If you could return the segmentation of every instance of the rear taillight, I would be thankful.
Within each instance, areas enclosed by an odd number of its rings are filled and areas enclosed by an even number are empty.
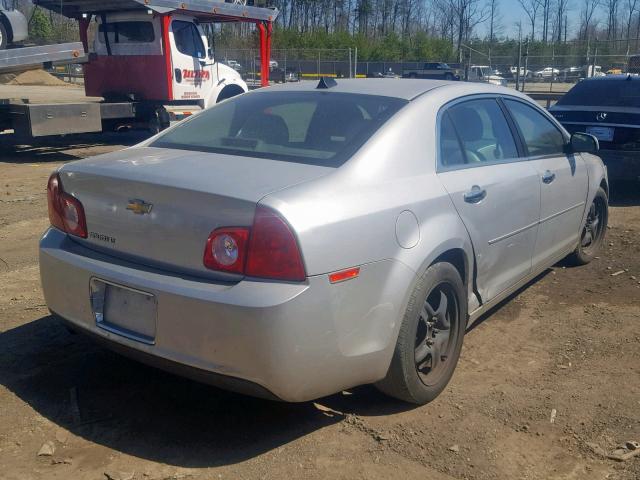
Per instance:
[[[306,276],[301,256],[296,239],[286,222],[274,212],[266,208],[257,206],[252,232],[250,239],[246,270],[247,276],[293,281],[303,281]]]
[[[212,232],[207,241],[204,257],[204,265],[210,269],[224,271],[232,273],[244,273],[245,262],[249,233],[249,229],[245,228],[222,228]]]
[[[85,214],[81,203],[74,197],[64,192],[58,173],[53,173],[49,179],[47,188],[48,206],[49,217],[51,225],[69,234],[83,238],[87,238],[87,231]]]
[[[209,269],[242,274],[253,277],[264,278],[287,281],[303,281],[306,277],[301,255],[295,236],[285,221],[276,213],[264,207],[258,206],[256,211],[252,228],[223,228],[214,230],[208,238],[204,256],[204,265]]]

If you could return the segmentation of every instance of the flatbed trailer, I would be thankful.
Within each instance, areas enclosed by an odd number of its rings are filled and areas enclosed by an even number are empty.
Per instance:
[[[56,44],[40,46],[24,47],[15,48],[4,50],[0,50],[0,74],[7,73],[21,72],[25,70],[36,68],[48,68],[55,65],[59,65],[71,63],[81,63],[87,60],[82,42],[71,42],[73,43]]]
[[[222,100],[247,91],[249,87],[233,69],[217,61],[201,26],[205,23],[238,22],[256,23],[259,32],[261,60],[261,84],[268,85],[271,36],[273,23],[279,13],[277,9],[242,5],[213,0],[64,0],[33,0],[36,5],[78,20],[81,42],[66,44],[11,49],[0,53],[0,73],[14,72],[66,63],[83,64],[86,96],[104,98],[102,102],[32,104],[27,101],[0,99],[0,131],[11,130],[17,135],[28,138],[146,127],[153,133],[166,128],[172,120],[179,120]],[[97,25],[94,39],[90,45],[89,28],[92,21]]]

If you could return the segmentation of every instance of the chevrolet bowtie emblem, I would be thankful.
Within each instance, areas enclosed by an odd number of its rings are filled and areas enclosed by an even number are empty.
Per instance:
[[[602,121],[606,120],[606,119],[608,115],[606,112],[600,112],[602,113],[598,113],[596,117],[598,121]]]
[[[142,200],[135,199],[129,201],[127,205],[127,210],[129,210],[136,214],[142,215],[150,213],[153,207],[153,204],[147,203]]]

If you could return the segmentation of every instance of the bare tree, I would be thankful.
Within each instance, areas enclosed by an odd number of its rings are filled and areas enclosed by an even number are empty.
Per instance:
[[[567,21],[568,0],[558,0],[556,5],[557,9],[557,15],[556,19],[557,23],[557,35],[556,37],[558,42],[561,42],[564,34],[566,42],[566,35],[567,27],[565,22]]]
[[[589,36],[589,29],[592,25],[593,16],[595,12],[600,5],[600,0],[584,0],[583,7],[581,13],[581,24],[579,37],[582,39],[587,39]]]
[[[544,4],[539,0],[517,0],[526,14],[528,16],[531,28],[530,32],[530,36],[531,40],[535,40],[535,30],[538,13],[540,8]]]
[[[604,5],[606,9],[607,15],[607,39],[615,39],[617,35],[617,19],[619,4],[619,0],[604,0]]]
[[[638,0],[627,0],[626,3],[628,17],[627,15],[627,27],[626,31],[627,41],[627,55],[629,54],[630,46],[630,40],[631,34],[630,34],[633,16],[637,9],[638,5]]]

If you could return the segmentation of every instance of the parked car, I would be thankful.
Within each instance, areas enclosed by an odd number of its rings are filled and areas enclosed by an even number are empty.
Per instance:
[[[299,74],[294,68],[287,68],[286,70],[278,67],[270,70],[270,78],[276,83],[296,82],[300,81]]]
[[[610,76],[585,79],[577,84],[550,109],[555,118],[570,132],[585,132],[595,136],[600,142],[600,155],[607,166],[610,178],[614,180],[635,179],[640,178],[640,77],[633,75],[610,75]]]
[[[235,70],[239,72],[241,72],[243,69],[242,65],[238,62],[235,60],[226,60],[224,63]]]
[[[573,82],[577,81],[585,76],[585,72],[583,67],[578,67],[574,66],[572,67],[568,67],[561,70],[558,76],[558,80],[565,82]]]
[[[559,69],[554,68],[550,67],[547,67],[542,69],[535,72],[534,77],[538,80],[556,80],[560,72]]]
[[[132,148],[63,165],[48,179],[49,227],[40,241],[40,273],[47,307],[75,329],[86,332],[115,349],[143,361],[240,392],[289,401],[306,401],[370,382],[391,396],[420,405],[434,399],[446,386],[456,367],[467,325],[568,254],[579,265],[597,256],[607,228],[607,178],[593,136],[577,132],[572,137],[546,112],[518,91],[485,84],[393,79],[323,80],[282,85],[246,93],[208,109]]]
[[[26,18],[21,12],[17,10],[17,2],[14,0],[0,0],[0,50],[5,49],[12,44],[24,41],[28,35],[28,23]]]
[[[520,67],[519,72],[520,70],[520,78],[525,77],[528,79],[532,78],[533,74],[531,70]],[[518,70],[518,68],[514,66],[513,66],[509,68],[509,72],[512,78],[516,78]]]
[[[452,67],[445,63],[439,62],[434,62],[430,63],[425,63],[420,69],[408,69],[403,71],[402,77],[405,78],[438,79],[449,80],[460,80],[460,77]]]
[[[400,75],[399,75],[392,70],[390,67],[387,71],[383,72],[378,71],[374,72],[368,72],[366,76],[368,78],[400,78]]]
[[[507,81],[502,77],[494,73],[490,66],[478,66],[474,65],[469,68],[468,77],[468,81],[475,82],[482,82],[489,83],[494,85],[503,86],[507,86]]]

